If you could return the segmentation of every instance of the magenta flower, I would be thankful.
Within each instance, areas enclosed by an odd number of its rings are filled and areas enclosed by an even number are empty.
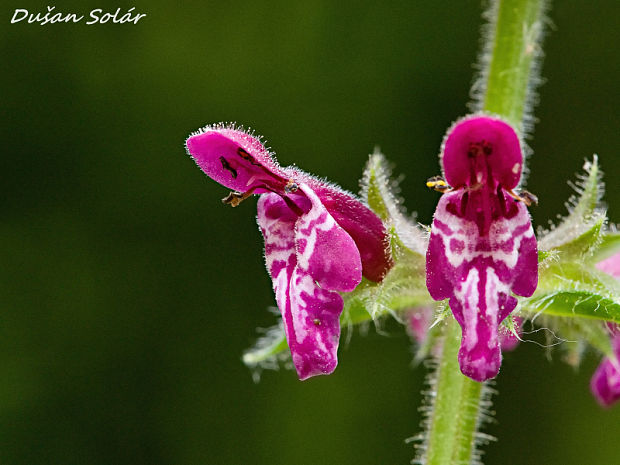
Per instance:
[[[505,329],[500,331],[499,335],[499,339],[500,347],[502,352],[507,351],[511,351],[515,349],[519,345],[520,341],[519,337],[521,334],[523,323],[523,319],[518,316],[514,316],[514,325],[517,335]]]
[[[601,261],[596,264],[596,268],[604,272],[609,274],[618,279],[620,279],[620,252],[619,252]]]
[[[271,277],[293,362],[300,379],[333,372],[337,364],[337,351],[340,333],[339,317],[343,309],[343,299],[338,292],[351,292],[361,281],[362,275],[373,281],[380,281],[392,264],[387,232],[380,219],[354,196],[293,167],[281,168],[259,139],[236,128],[219,125],[201,130],[191,135],[186,142],[187,150],[202,170],[211,178],[234,191],[222,201],[235,206],[252,194],[260,194],[257,220],[265,241],[265,256],[267,268]]]
[[[613,324],[608,325],[612,333],[611,338],[612,349],[614,353],[614,357],[605,357],[598,366],[591,379],[590,384],[590,388],[592,393],[601,406],[608,407],[620,399],[620,332],[617,325]]]
[[[591,391],[596,399],[602,406],[609,407],[620,399],[620,329],[616,324],[608,323],[608,327],[611,333],[611,342],[614,358],[606,357],[602,360],[591,379],[590,385]],[[620,252],[616,254],[596,264],[597,268],[613,276],[620,280]]]
[[[410,309],[406,312],[407,318],[407,331],[412,339],[418,344],[421,345],[425,343],[433,320],[434,308],[431,306],[421,306]]]
[[[443,142],[441,159],[445,180],[430,182],[430,185],[440,185],[444,192],[435,211],[426,259],[426,281],[429,292],[435,301],[449,298],[449,305],[462,330],[459,362],[462,373],[477,381],[484,381],[497,375],[502,360],[498,332],[499,325],[516,306],[517,300],[512,294],[528,297],[535,291],[538,279],[537,246],[526,205],[534,197],[529,194],[516,195],[513,191],[519,183],[523,166],[522,150],[518,136],[509,124],[495,117],[476,115],[458,121],[448,132]]]

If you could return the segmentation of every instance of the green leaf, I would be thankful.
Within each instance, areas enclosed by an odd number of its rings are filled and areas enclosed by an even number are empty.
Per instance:
[[[620,233],[615,231],[611,232],[606,232],[602,237],[600,243],[594,253],[592,258],[592,262],[596,263],[610,257],[616,253],[620,252]]]
[[[534,297],[547,293],[557,291],[583,291],[601,295],[615,301],[620,302],[620,281],[616,279],[612,276],[595,268],[590,264],[581,260],[573,260],[565,261],[560,258],[556,261],[552,262],[547,268],[539,269],[539,281]]]
[[[282,361],[287,360],[288,356],[288,347],[281,321],[279,324],[267,330],[263,336],[259,338],[253,347],[249,349],[243,354],[242,359],[244,364],[253,370],[253,376],[255,381],[259,381],[261,369],[278,369]]]
[[[394,198],[388,187],[389,175],[386,165],[386,159],[376,150],[370,157],[365,169],[362,181],[362,189],[361,196],[368,204],[373,211],[378,216],[385,222],[389,221],[391,217],[387,203],[396,203]]]
[[[583,168],[586,173],[577,175],[577,182],[571,186],[577,191],[577,197],[572,197],[567,204],[568,214],[557,227],[543,234],[539,241],[539,249],[548,250],[572,243],[580,238],[586,239],[588,234],[600,221],[605,222],[605,213],[599,207],[604,188],[598,163],[598,157],[594,155],[592,162],[586,160]]]
[[[408,256],[400,258],[381,283],[370,286],[359,287],[351,293],[345,295],[345,312],[349,312],[354,308],[363,307],[373,320],[388,314],[396,315],[394,313],[405,309],[423,305],[433,304],[425,285],[424,262],[423,258],[408,250]]]
[[[604,185],[601,178],[602,174],[599,167],[597,155],[594,155],[592,162],[586,160],[583,167],[585,174],[576,176],[578,177],[577,184],[573,186],[579,195],[579,199],[572,210],[569,216],[577,219],[586,220],[598,207],[604,192]]]
[[[618,301],[595,292],[582,290],[561,290],[555,291],[536,293],[533,297],[523,300],[523,309],[535,315],[543,312],[547,316],[555,316],[569,318],[579,317],[620,323],[620,304]]]
[[[591,257],[598,248],[603,238],[603,231],[606,221],[606,217],[603,212],[593,213],[593,218],[588,225],[590,229],[585,229],[581,234],[570,241],[568,241],[554,249],[561,254],[561,261],[579,260]]]
[[[386,224],[393,234],[397,236],[400,244],[421,255],[425,255],[427,246],[427,238],[425,232],[415,223],[415,217],[407,218],[404,213],[400,202],[395,195],[399,190],[397,183],[390,179],[390,169],[384,156],[377,149],[370,157],[365,169],[363,178],[361,182],[361,197],[367,202],[369,206]]]

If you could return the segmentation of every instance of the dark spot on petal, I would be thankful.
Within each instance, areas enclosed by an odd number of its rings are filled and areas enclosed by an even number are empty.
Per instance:
[[[467,154],[469,158],[474,158],[481,155],[490,156],[493,152],[493,147],[487,140],[482,140],[478,142],[470,142],[468,148]]]
[[[491,155],[493,153],[493,149],[490,143],[486,141],[482,141],[482,149],[483,153],[487,156]]]
[[[468,148],[467,155],[469,158],[473,158],[477,156],[479,151],[479,148],[477,143],[470,143]]]
[[[235,179],[237,178],[237,172],[228,162],[222,155],[219,159],[222,165],[223,169],[224,169],[230,172],[232,177]]]
[[[258,166],[262,166],[255,160],[256,159],[241,147],[240,146],[237,150],[237,154],[242,158],[247,161],[248,161],[253,165]]]
[[[320,319],[317,318],[313,320],[314,325],[317,326],[321,326],[321,322]]]

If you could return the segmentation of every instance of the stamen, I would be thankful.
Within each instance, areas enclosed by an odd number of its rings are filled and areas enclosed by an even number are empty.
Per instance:
[[[284,188],[285,193],[287,193],[287,194],[296,192],[299,188],[297,184],[292,180],[290,180],[286,185]]]
[[[444,179],[440,176],[433,176],[427,180],[426,185],[429,188],[431,188],[441,193],[445,193],[449,192],[454,189],[448,185]]]
[[[230,192],[226,197],[222,199],[222,203],[236,207],[243,201],[249,197],[256,188],[252,188],[244,193],[242,193],[235,191]]]
[[[528,207],[532,205],[537,206],[538,204],[538,197],[528,191],[524,190],[519,193],[515,193],[515,192],[511,190],[507,190],[507,193],[516,200],[524,203]]]

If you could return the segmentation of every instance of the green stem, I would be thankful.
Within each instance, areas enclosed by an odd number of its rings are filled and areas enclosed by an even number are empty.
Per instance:
[[[474,109],[490,112],[503,117],[522,133],[528,126],[529,112],[533,96],[533,90],[538,80],[536,59],[540,54],[540,46],[545,0],[497,0],[492,2],[488,13],[489,23],[485,31],[485,44],[482,55],[481,82],[474,84],[479,96]],[[441,465],[479,463],[479,454],[475,451],[476,439],[480,437],[478,431],[485,406],[485,386],[466,377],[460,371],[458,360],[461,332],[455,320],[449,318],[444,330],[444,340],[435,379],[431,383],[432,392],[427,412],[425,443],[422,448],[423,454],[419,462],[428,465]]]
[[[535,87],[539,80],[538,76],[537,59],[541,53],[540,41],[542,37],[544,11],[546,2],[542,0],[499,0],[491,6],[490,41],[484,49],[482,58],[483,64],[482,78],[485,79],[482,105],[481,109],[504,117],[521,131],[523,121],[528,119]]]
[[[483,384],[474,381],[461,374],[457,356],[460,344],[460,329],[455,320],[450,318],[445,328],[443,344],[436,375],[436,390],[435,397],[431,404],[432,412],[429,418],[429,433],[426,451],[426,465],[470,464],[475,441],[478,423],[479,412],[483,389]]]

